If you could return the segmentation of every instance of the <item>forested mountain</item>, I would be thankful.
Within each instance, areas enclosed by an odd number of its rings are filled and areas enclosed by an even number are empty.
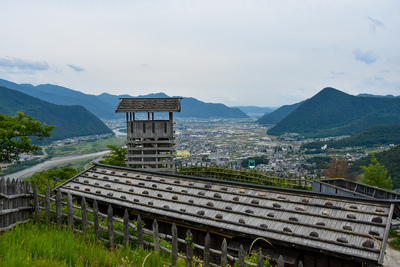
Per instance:
[[[388,171],[387,175],[391,177],[393,184],[393,189],[400,189],[400,145],[397,145],[389,150],[378,153],[375,154],[376,158],[380,165],[383,165]],[[361,175],[363,171],[362,172],[361,166],[368,166],[371,161],[371,155],[360,159],[354,162],[354,164],[349,168],[348,172],[353,175],[357,176]]]
[[[281,135],[285,133],[298,133],[307,137],[323,137],[330,136],[351,135],[374,125],[379,125],[400,124],[400,98],[385,98],[363,97],[353,96],[332,88],[325,88],[313,97],[307,100],[272,128],[268,130],[268,134],[275,135]]]
[[[111,133],[113,132],[98,118],[83,107],[75,105],[71,106],[58,105],[50,103],[17,91],[0,86],[0,113],[6,114],[13,116],[17,114],[17,110],[23,112],[27,115],[29,115],[34,119],[47,124],[56,126],[52,132],[52,137],[45,139],[47,141],[58,140],[72,137]]]
[[[400,144],[400,125],[378,125],[372,126],[364,130],[349,137],[338,140],[328,141],[319,141],[306,144],[302,146],[303,148],[314,149],[319,149],[326,144],[328,148],[332,148],[337,149],[348,147],[355,147],[360,146],[369,147],[392,144],[396,145]]]
[[[124,115],[120,113],[116,114],[115,111],[120,98],[133,97],[128,95],[113,95],[106,93],[104,93],[98,96],[85,94],[80,92],[63,87],[49,84],[35,86],[28,84],[17,84],[4,80],[0,79],[0,85],[8,88],[13,89],[38,98],[51,103],[62,105],[81,105],[100,118],[123,118]],[[198,100],[194,98],[187,97],[183,97],[181,112],[173,116],[180,117],[211,118],[215,117],[224,118],[248,118],[248,116],[242,111],[237,108],[230,108],[223,104],[207,103]],[[162,93],[139,96],[137,97],[170,97]]]
[[[290,105],[285,105],[268,114],[264,115],[264,116],[257,120],[257,123],[267,125],[272,124],[276,124],[300,106],[304,101],[298,103]]]

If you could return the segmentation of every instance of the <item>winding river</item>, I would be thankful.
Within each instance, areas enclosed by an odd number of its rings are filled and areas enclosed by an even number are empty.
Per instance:
[[[110,150],[93,153],[81,155],[65,157],[61,157],[53,158],[41,163],[12,174],[5,175],[5,178],[16,179],[21,179],[26,178],[31,176],[35,173],[55,166],[71,162],[78,160],[99,157],[97,156],[101,156],[111,151],[108,151]]]

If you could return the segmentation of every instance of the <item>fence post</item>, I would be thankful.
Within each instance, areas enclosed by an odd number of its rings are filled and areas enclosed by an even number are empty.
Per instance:
[[[227,242],[225,238],[224,239],[221,246],[221,267],[226,267],[227,265]]]
[[[88,234],[87,233],[88,223],[87,213],[87,209],[85,197],[82,197],[81,206],[82,223],[82,230],[84,235]]]
[[[138,247],[142,247],[144,246],[143,231],[143,225],[142,220],[140,214],[139,214],[137,218],[137,236],[138,240],[137,238]]]
[[[100,229],[99,224],[98,209],[98,205],[96,200],[94,198],[93,205],[93,218],[95,233],[95,239],[98,240],[100,239]]]
[[[257,266],[259,267],[263,267],[264,265],[263,260],[263,256],[261,250],[258,252],[257,259]]]
[[[210,244],[211,242],[210,235],[208,232],[205,238],[204,253],[204,267],[209,267],[210,265]]]
[[[47,185],[45,195],[45,206],[46,220],[47,224],[50,224],[50,219],[51,221],[50,214],[50,189],[49,185]]]
[[[303,267],[303,264],[301,260],[298,265],[298,267]]]
[[[56,195],[56,217],[57,223],[60,227],[62,224],[62,218],[61,201],[61,191],[62,190],[58,189]]]
[[[73,209],[72,200],[72,196],[69,191],[67,195],[67,206],[68,222],[68,226],[72,231],[73,229]]]
[[[171,264],[172,266],[176,266],[177,262],[178,246],[177,228],[175,223],[173,223],[172,226],[171,230],[172,240],[172,249],[171,260]]]
[[[129,245],[129,216],[128,211],[129,210],[125,209],[124,220],[123,218],[124,224],[124,248],[126,249]]]
[[[186,238],[185,240],[187,244],[186,247],[186,266],[188,267],[192,267],[193,257],[193,236],[190,230],[191,229],[189,229],[186,234]]]
[[[25,192],[26,194],[30,194],[32,193],[31,188],[32,190],[31,181],[30,183],[29,181],[25,183],[26,189],[25,187]],[[31,197],[29,198],[25,198],[24,206],[31,206]],[[29,218],[30,209],[29,211],[28,209],[25,213],[25,219]]]
[[[33,192],[33,200],[35,216],[37,221],[39,221],[40,215],[39,208],[38,191],[36,183],[34,181]]]
[[[238,255],[239,259],[238,263],[238,267],[245,267],[245,254],[244,249],[242,245],[240,245]]]
[[[154,252],[159,255],[160,253],[160,242],[159,233],[158,224],[156,220],[154,220],[153,223],[153,238],[154,248]]]
[[[0,181],[0,193],[2,193],[6,195],[6,193],[4,191],[5,187],[4,178],[1,178]],[[5,199],[1,198],[0,199],[0,211],[5,210],[4,205]],[[5,216],[1,216],[0,219],[0,227],[2,227],[6,226],[5,223],[2,222],[5,221]]]
[[[280,267],[284,267],[284,262],[283,257],[281,254],[278,259],[278,263],[277,261],[278,265],[276,266]]]
[[[108,210],[108,214],[107,219],[108,223],[109,241],[110,246],[113,250],[115,246],[114,241],[114,235],[113,218],[113,210],[111,205],[109,205]]]

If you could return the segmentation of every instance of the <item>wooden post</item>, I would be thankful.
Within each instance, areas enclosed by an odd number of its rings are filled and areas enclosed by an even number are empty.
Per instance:
[[[303,264],[301,260],[298,265],[298,267],[303,267]]]
[[[69,230],[73,230],[73,212],[72,195],[71,196],[70,192],[68,192],[67,197],[67,205],[68,221],[68,227],[71,229]]]
[[[204,267],[209,267],[210,265],[210,246],[211,240],[210,235],[208,232],[205,238],[204,253]]]
[[[108,225],[109,239],[109,243],[111,248],[114,249],[115,245],[114,240],[114,235],[113,218],[113,210],[111,205],[109,205],[108,210],[107,219]]]
[[[35,216],[37,221],[39,221],[40,215],[39,208],[38,191],[36,183],[34,183],[33,192],[33,200]]]
[[[238,267],[245,267],[245,254],[244,249],[242,245],[240,245],[238,255],[239,259],[238,263]]]
[[[96,200],[94,200],[93,203],[93,218],[95,233],[95,239],[98,240],[100,239],[100,230],[99,223],[98,208],[98,204]]]
[[[4,192],[5,187],[4,182],[4,178],[1,178],[0,181],[0,193],[2,193],[6,195]],[[5,199],[1,198],[0,199],[0,211],[4,210],[4,203]],[[5,217],[6,216],[1,216],[0,219],[0,227],[4,227],[5,225],[3,221],[4,221]]]
[[[82,230],[84,235],[88,234],[87,233],[88,224],[87,211],[87,207],[85,197],[82,197],[81,206],[82,225]]]
[[[186,266],[188,267],[192,267],[193,257],[193,235],[189,229],[186,234],[186,244],[187,242],[186,249]]]
[[[62,190],[58,189],[56,195],[56,216],[57,224],[60,226],[62,226],[62,218],[61,201],[61,191]]]
[[[283,257],[281,254],[278,259],[278,263],[277,261],[278,265],[276,266],[280,267],[284,267],[284,262]]]
[[[257,255],[257,266],[259,267],[263,267],[264,265],[263,260],[263,256],[261,250],[260,250]]]
[[[224,239],[221,246],[221,267],[226,267],[227,265],[227,242],[225,238]]]
[[[138,247],[142,247],[144,246],[143,229],[143,225],[140,215],[138,215],[137,220],[137,239]]]
[[[172,266],[176,266],[177,262],[178,246],[177,228],[175,223],[174,222],[171,229],[172,241],[172,249],[171,260],[171,264]]]
[[[51,219],[50,216],[50,189],[49,185],[47,185],[45,195],[45,206],[46,220],[47,224],[50,224]]]
[[[128,246],[129,248],[129,214],[127,209],[125,209],[124,219],[124,245],[123,243],[125,250]]]
[[[159,255],[160,253],[160,242],[159,233],[158,224],[156,220],[154,220],[153,223],[153,238],[154,248],[154,252]]]

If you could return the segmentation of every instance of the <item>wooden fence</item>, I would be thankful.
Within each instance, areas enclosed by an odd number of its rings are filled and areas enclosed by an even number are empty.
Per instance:
[[[257,184],[290,188],[298,188],[311,190],[313,181],[315,178],[304,176],[289,174],[288,177],[280,177],[272,176],[270,172],[264,171],[266,172],[259,171],[255,169],[238,169],[227,166],[223,166],[212,164],[203,163],[200,165],[182,165],[177,167],[175,172],[179,174],[220,179],[225,180]]]
[[[73,205],[73,200],[70,193],[63,197],[59,189],[53,197],[48,185],[45,195],[38,194],[36,184],[33,185],[33,193],[29,182],[25,183],[18,180],[8,180],[0,179],[0,231],[5,231],[12,228],[18,223],[25,223],[32,219],[46,222],[48,225],[54,223],[64,227],[63,222],[66,222],[66,227],[75,232],[79,232],[86,235],[90,226],[94,228],[94,232],[96,240],[108,241],[111,248],[118,246],[129,247],[131,242],[136,242],[138,247],[152,247],[155,253],[159,254],[163,251],[171,255],[171,262],[166,262],[167,265],[175,266],[179,257],[184,259],[187,266],[191,267],[198,263],[205,267],[212,266],[227,266],[228,262],[238,262],[238,267],[251,266],[255,266],[259,267],[264,266],[263,261],[264,258],[260,250],[257,256],[257,263],[252,263],[245,261],[245,251],[241,245],[237,257],[232,256],[227,253],[227,243],[225,238],[221,246],[221,250],[210,249],[210,235],[207,234],[204,246],[193,243],[192,234],[190,230],[187,231],[185,239],[177,238],[177,226],[173,223],[171,230],[171,236],[158,232],[158,223],[154,219],[152,230],[144,229],[140,214],[137,218],[137,225],[130,222],[128,212],[126,209],[123,220],[113,216],[113,209],[109,204],[107,215],[99,212],[98,205],[96,200],[90,201],[94,204],[92,209],[88,208],[86,200],[83,196],[80,205]],[[160,238],[167,240],[171,243],[171,249],[161,246]],[[203,252],[203,260],[194,257],[194,248]],[[115,222],[123,223],[123,232],[116,231],[114,228]],[[221,259],[219,264],[209,262],[212,255],[217,255]],[[179,243],[183,244],[186,248],[185,255],[178,252],[178,247]],[[281,255],[278,260],[278,267],[284,267],[284,261]],[[122,244],[115,241],[116,236],[121,236],[123,240]],[[101,217],[107,221],[107,226],[101,225]],[[145,241],[145,235],[152,236],[152,241]],[[101,236],[101,230],[107,233],[107,237]],[[130,229],[133,229],[137,236],[130,234]],[[92,220],[88,220],[88,213],[92,214]],[[68,208],[66,213],[61,210],[66,207]],[[44,218],[39,214],[44,212]],[[81,225],[78,228],[74,226],[76,224]],[[301,261],[298,266],[303,266]]]

